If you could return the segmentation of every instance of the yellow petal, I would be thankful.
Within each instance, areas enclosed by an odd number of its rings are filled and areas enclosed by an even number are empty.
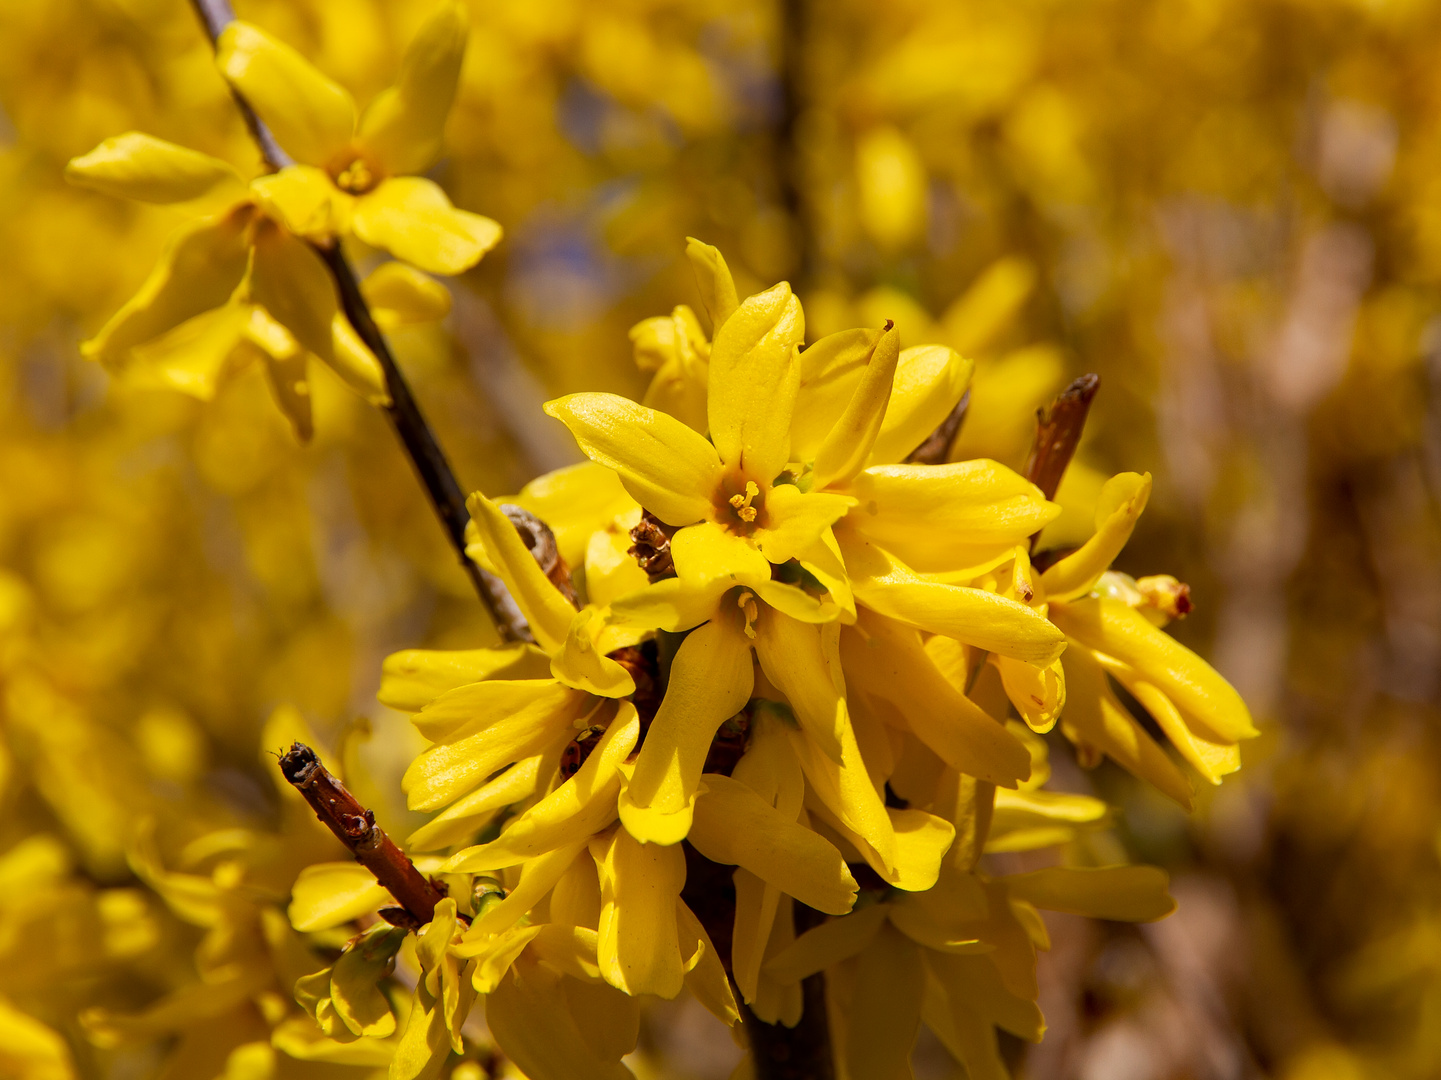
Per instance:
[[[406,847],[411,851],[431,851],[456,845],[470,840],[504,808],[525,800],[536,793],[543,756],[535,755],[522,760],[451,805],[407,838]]]
[[[602,899],[597,956],[607,982],[630,994],[652,993],[664,998],[675,998],[683,987],[684,971],[678,935],[676,908],[686,875],[685,855],[679,846],[637,842],[624,828],[615,830],[607,840],[597,838],[591,845],[599,873]]]
[[[354,197],[339,189],[323,169],[309,165],[287,166],[277,173],[259,177],[251,182],[251,191],[265,213],[280,222],[292,233],[310,239],[327,242],[350,231],[354,204]]]
[[[858,603],[917,628],[944,635],[976,647],[1032,663],[1046,664],[1057,658],[1065,647],[1065,636],[1045,618],[1027,606],[986,590],[929,582],[874,545],[848,532],[837,532]]]
[[[472,978],[474,988],[478,993],[487,995],[493,993],[510,970],[516,959],[545,928],[542,924],[514,926],[491,940],[475,957],[476,964]]]
[[[978,956],[927,954],[927,965],[945,991],[953,1015],[969,1014],[979,1019],[988,1027],[992,1023],[1014,1034],[1033,1042],[1039,1042],[1045,1030],[1045,1022],[1036,1003],[1017,997],[1006,990],[989,958]]]
[[[435,810],[466,793],[504,766],[549,749],[567,737],[573,720],[588,697],[581,692],[564,688],[563,695],[540,694],[508,714],[482,715],[450,735],[451,741],[424,750],[408,767],[401,782],[412,809]],[[466,701],[479,700],[480,695]]]
[[[967,774],[1010,787],[1030,774],[1030,758],[1024,747],[997,721],[952,686],[932,662],[914,630],[866,612],[855,629],[841,631],[841,655],[854,687],[894,705],[901,713],[912,732],[945,762]]]
[[[886,905],[877,903],[865,907],[843,918],[829,920],[797,937],[792,944],[764,964],[764,972],[781,983],[795,983],[859,954],[869,946],[886,923],[888,914]]]
[[[841,759],[841,728],[849,726],[839,654],[824,648],[820,628],[802,623],[779,613],[766,611],[756,623],[756,654],[767,679],[785,695],[803,729],[824,753],[838,764]]]
[[[681,529],[671,538],[670,550],[678,579],[690,587],[710,592],[742,584],[756,589],[771,579],[771,566],[764,556],[748,539],[732,534],[708,521]]]
[[[255,357],[254,351],[245,349],[249,315],[255,308],[232,300],[221,307],[211,309],[189,319],[159,337],[134,347],[122,362],[108,357],[106,361],[112,372],[123,377],[129,385],[144,388],[162,387],[184,393],[202,400],[211,400],[228,376]]]
[[[718,600],[729,586],[723,582],[700,585],[684,581],[677,577],[662,580],[611,602],[611,620],[622,625],[677,632],[688,630],[713,617],[716,613]]]
[[[413,1003],[391,1060],[388,1075],[389,1080],[433,1080],[438,1074],[451,1049],[444,1018],[443,1004],[420,987],[413,997]]]
[[[546,576],[515,527],[498,506],[477,491],[468,498],[467,504],[476,533],[492,565],[503,580],[541,647],[554,656],[566,645],[576,610]]]
[[[439,154],[443,129],[454,98],[466,44],[468,17],[463,5],[452,1],[441,4],[422,26],[402,57],[400,73],[394,86],[380,93],[368,106],[361,121],[358,142],[371,152],[390,175],[423,172]]]
[[[826,757],[804,732],[795,729],[788,732],[791,746],[805,773],[810,792],[821,805],[815,811],[829,813],[839,827],[851,831],[863,848],[863,854],[874,856],[880,864],[879,873],[893,872],[897,850],[893,823],[885,808],[882,798],[868,771],[851,726],[846,725],[838,731],[841,742],[841,760],[839,764]]]
[[[738,1024],[741,1018],[725,967],[707,931],[685,903],[677,898],[676,916],[682,956],[689,957],[685,965],[685,984],[695,998],[718,1019],[729,1026]]]
[[[693,238],[687,238],[686,255],[691,264],[704,305],[711,318],[713,338],[738,306],[738,297],[735,285],[725,260],[718,249]]]
[[[784,282],[767,291],[745,299],[717,333],[711,351],[708,412],[710,434],[721,461],[759,483],[771,481],[786,466],[790,448],[789,431],[799,378],[796,347],[804,336],[804,322],[799,301]]]
[[[114,196],[162,204],[199,201],[217,209],[244,197],[245,185],[238,173],[227,163],[203,153],[138,132],[131,132],[106,139],[88,154],[71,159],[65,169],[65,178],[73,184]]]
[[[597,529],[590,534],[584,557],[585,587],[588,601],[599,607],[608,606],[614,601],[643,589],[649,584],[648,577],[629,553],[633,541],[628,531],[619,528]],[[615,474],[604,471],[613,478]]]
[[[253,212],[244,206],[228,214],[187,224],[174,234],[149,277],[139,290],[82,349],[86,356],[112,365],[130,348],[157,337],[200,313],[225,305],[245,275],[249,256],[246,238]]]
[[[1168,755],[1128,712],[1107,685],[1103,671],[1083,648],[1068,649],[1062,660],[1068,683],[1068,699],[1061,718],[1062,729],[1068,738],[1100,750],[1130,772],[1153,785],[1188,811],[1192,805],[1191,785]]]
[[[965,392],[971,378],[973,363],[952,349],[939,345],[922,345],[903,350],[898,358],[890,399],[869,457],[872,464],[884,464],[902,462],[923,443],[950,414]]]
[[[382,683],[376,699],[382,704],[401,711],[416,712],[446,691],[466,684],[492,679],[518,680],[544,678],[549,673],[549,658],[533,645],[526,643],[499,647],[468,650],[404,650],[387,656],[382,666]]]
[[[762,964],[769,944],[781,894],[780,890],[739,866],[733,876],[736,893],[736,911],[732,939],[732,967],[736,985],[748,1003],[756,1000]]]
[[[991,947],[977,937],[975,923],[986,917],[988,904],[980,881],[971,874],[951,869],[943,872],[934,888],[923,891],[911,891],[896,896],[888,903],[890,923],[912,940],[930,950],[953,954],[989,951]]]
[[[1053,601],[1073,600],[1089,593],[1126,544],[1147,502],[1151,488],[1151,474],[1122,473],[1108,480],[1103,488],[1097,509],[1097,531],[1081,548],[1057,562],[1043,573],[1041,581],[1047,599]]]
[[[332,321],[332,354],[328,361],[329,366],[350,387],[379,408],[390,404],[389,389],[384,371],[376,357],[364,343],[343,313],[337,312]]]
[[[552,661],[551,672],[555,678],[566,685],[603,697],[622,697],[635,692],[634,679],[621,664],[597,651],[595,636],[601,628],[595,617],[595,609],[589,607],[575,614],[562,649]]]
[[[1219,784],[1224,776],[1236,771],[1241,767],[1240,748],[1235,742],[1211,739],[1205,729],[1200,733],[1193,731],[1173,702],[1163,691],[1150,683],[1131,677],[1127,677],[1118,671],[1117,676],[1153,718],[1184,759],[1211,784]]]
[[[391,260],[384,263],[365,278],[360,287],[378,323],[386,330],[399,326],[436,322],[444,318],[451,310],[451,294],[443,285],[405,263]]]
[[[543,474],[526,484],[516,496],[505,500],[532,512],[553,530],[560,553],[569,566],[578,566],[583,561],[591,535],[596,529],[610,526],[617,518],[637,512],[638,504],[628,495],[613,469],[590,461],[585,461]]]
[[[406,176],[384,180],[372,191],[356,198],[351,225],[358,238],[432,274],[457,275],[475,265],[501,239],[501,225],[487,217],[455,208],[439,185],[423,177]]]
[[[355,105],[349,93],[310,65],[298,52],[249,23],[235,21],[226,28],[217,41],[217,62],[222,73],[270,128],[281,146],[299,162],[323,167],[347,148],[355,128]]]
[[[846,491],[859,501],[847,521],[870,539],[920,572],[943,571],[980,563],[1021,544],[1056,517],[1060,508],[1045,501],[1040,491],[1018,474],[992,461],[982,459],[942,465],[875,465],[856,476]]]
[[[882,335],[880,330],[856,328],[825,335],[799,353],[800,371],[795,410],[792,421],[792,457],[799,462],[814,462],[821,447],[854,398]]]
[[[680,421],[615,395],[588,393],[572,395],[546,403],[545,412],[566,424],[583,452],[594,461],[616,471],[629,494],[668,525],[684,526],[707,518],[714,512],[712,500],[722,481],[722,468],[715,447]]]
[[[1088,796],[1042,790],[998,791],[995,796],[994,814],[985,847],[986,853],[1026,851],[1068,842],[1075,837],[1079,826],[1094,826],[1108,824],[1111,810],[1103,801]]]
[[[639,737],[640,721],[633,704],[622,701],[619,712],[579,770],[546,797],[509,822],[495,841],[458,852],[441,868],[444,873],[473,873],[507,867],[549,850],[586,839],[610,824],[616,817],[616,798],[620,789],[619,765],[629,756]]]
[[[365,934],[342,953],[333,966],[331,980],[331,998],[338,1015],[354,1034],[375,1038],[386,1038],[396,1031],[395,1017],[387,1000],[378,987],[379,981],[384,978],[406,932],[397,928],[385,928]]]
[[[527,1076],[542,1080],[635,1080],[632,1072],[618,1061],[601,1059],[574,1021],[562,984],[566,978],[535,963],[514,967],[486,1001],[486,1020],[501,1050]]]
[[[455,742],[513,716],[519,726],[543,723],[546,716],[581,704],[581,695],[549,678],[523,680],[498,678],[475,683],[468,683],[445,692],[424,707],[412,720],[418,731],[430,741],[442,743]]]
[[[337,863],[316,863],[302,869],[292,889],[291,900],[287,913],[295,929],[303,933],[320,931],[344,924],[394,902],[387,890],[379,885],[368,869],[353,862]]]
[[[931,888],[937,880],[944,856],[955,839],[955,827],[943,818],[919,809],[900,809],[887,807],[887,812],[895,838],[895,852],[892,858],[893,869],[888,870],[871,864],[882,877],[897,888],[910,892],[924,891]]]
[[[880,337],[870,355],[854,392],[843,413],[827,435],[816,455],[813,484],[816,490],[847,482],[864,466],[878,435],[889,400],[899,354],[900,332],[892,325]]]
[[[1110,920],[1142,922],[1163,918],[1175,910],[1175,902],[1168,893],[1168,875],[1158,868],[1149,866],[1112,866],[1097,868],[1054,867],[1001,878],[1011,896],[1042,908]]]
[[[1051,618],[1065,633],[1090,649],[1113,658],[1134,669],[1138,675],[1164,692],[1186,717],[1188,726],[1201,725],[1216,742],[1232,742],[1257,735],[1247,707],[1235,689],[1201,658],[1150,623],[1142,614],[1118,599],[1085,599],[1052,606]]]
[[[312,414],[308,376],[308,354],[298,351],[291,355],[282,357],[270,356],[263,358],[262,363],[274,401],[290,422],[296,438],[302,443],[308,442],[313,434]],[[254,309],[255,314],[260,314],[262,309]]]
[[[882,926],[873,942],[858,956],[846,1040],[846,1058],[851,1077],[899,1078],[909,1073],[909,1056],[919,1028],[925,972],[919,947],[890,926]]]
[[[674,309],[672,316],[646,320],[631,329],[637,366],[655,372],[642,403],[649,407],[667,413],[703,435],[707,428],[706,405],[710,347],[695,315],[688,306],[681,305]]]
[[[501,902],[490,907],[473,921],[460,946],[452,950],[461,955],[475,955],[483,951],[492,937],[519,923],[554,887],[586,849],[586,843],[580,842],[538,856],[524,863],[519,881]]]
[[[1054,727],[1066,700],[1066,689],[1061,661],[1057,660],[1043,668],[1005,657],[993,657],[1007,695],[1028,726],[1038,733],[1045,733]]]
[[[562,981],[570,1013],[590,1046],[603,1061],[617,1061],[634,1052],[639,1035],[641,1005],[638,1000],[597,979],[597,975],[588,974],[583,981],[579,975]],[[574,1073],[564,1073],[566,1080]]]
[[[765,497],[763,526],[755,530],[754,541],[769,561],[779,564],[811,551],[834,522],[842,518],[857,500],[845,495],[821,492],[804,493],[793,484],[781,484],[770,488]]]
[[[780,813],[748,787],[730,777],[712,774],[705,777],[705,791],[696,799],[694,820],[687,838],[708,860],[742,867],[810,907],[834,916],[850,911],[858,888],[839,851],[819,834]]]
[[[338,310],[338,301],[334,284],[320,256],[306,243],[290,234],[268,219],[263,218],[256,224],[249,288],[251,297],[292,334],[301,345],[322,359],[329,361],[333,356],[333,322]]]
[[[749,641],[730,617],[719,617],[688,633],[675,656],[664,698],[648,730],[630,782],[620,799],[620,815],[626,829],[640,841],[666,845],[678,843],[689,830],[696,791],[713,737],[721,724],[741,710],[749,699],[754,681]]]

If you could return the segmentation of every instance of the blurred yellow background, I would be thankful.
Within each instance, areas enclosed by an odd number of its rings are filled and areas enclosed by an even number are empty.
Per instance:
[[[1057,915],[1040,974],[1047,1040],[1008,1048],[1020,1076],[1085,1080],[1275,1076],[1303,1080],[1441,1076],[1441,66],[1441,5],[1427,0],[784,0],[495,0],[471,4],[471,39],[438,179],[458,205],[500,220],[506,239],[477,269],[454,281],[449,320],[395,331],[397,355],[466,487],[500,495],[577,456],[540,402],[576,390],[643,391],[627,330],[694,297],[682,241],[689,234],[722,248],[744,294],[786,277],[806,304],[808,337],[894,318],[907,345],[943,341],[978,362],[957,454],[1022,464],[1039,407],[1077,373],[1097,371],[1104,381],[1050,541],[1084,538],[1100,481],[1121,468],[1156,473],[1156,496],[1117,569],[1180,576],[1198,607],[1175,635],[1210,658],[1248,699],[1264,735],[1191,819],[1110,765],[1083,773],[1063,739],[1050,740],[1057,787],[1093,792],[1122,807],[1119,842],[1172,872],[1179,913],[1142,930]],[[411,826],[396,779],[418,746],[404,721],[373,702],[383,656],[399,647],[483,645],[493,636],[383,419],[323,368],[313,375],[314,440],[297,444],[254,365],[199,400],[144,374],[112,378],[77,349],[141,283],[179,215],[67,187],[64,163],[114,133],[140,129],[256,170],[258,159],[184,0],[0,0],[0,1075],[33,1078],[271,1076],[229,1051],[264,1031],[268,974],[247,989],[253,1017],[227,998],[200,1020],[125,1029],[102,1021],[194,983],[197,944],[229,963],[276,946],[263,910],[328,838],[294,833],[263,751],[303,722],[346,763],[352,786],[393,832]],[[363,102],[386,85],[428,5],[417,0],[254,0],[237,11],[293,45]],[[721,1029],[669,1005],[646,1028],[652,1076],[723,1077],[736,1058]],[[159,864],[221,878],[227,859],[250,869],[211,922],[179,916]],[[273,1075],[365,1075],[278,1056]],[[943,1055],[921,1047],[917,1075],[948,1076]]]

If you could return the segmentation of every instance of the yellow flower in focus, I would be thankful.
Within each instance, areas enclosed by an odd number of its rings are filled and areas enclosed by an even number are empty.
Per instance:
[[[471,267],[500,240],[501,227],[491,219],[455,208],[437,183],[415,174],[429,167],[439,153],[444,125],[453,101],[466,42],[468,18],[462,5],[446,0],[425,23],[403,57],[398,83],[375,98],[361,116],[350,93],[310,65],[299,53],[249,23],[234,22],[217,41],[217,61],[223,74],[270,128],[280,145],[296,162],[251,183],[259,201],[297,235],[323,243],[348,234],[431,273],[454,275]]]
[[[1067,634],[1068,648],[1062,660],[1070,690],[1061,721],[1066,735],[1093,755],[1106,754],[1184,806],[1190,807],[1191,785],[1106,685],[1108,675],[1124,686],[1149,713],[1186,762],[1211,784],[1240,767],[1239,742],[1258,735],[1241,695],[1207,663],[1161,630],[1165,621],[1190,609],[1184,588],[1170,578],[1149,578],[1137,583],[1108,569],[1131,535],[1150,495],[1150,474],[1121,473],[1105,483],[1096,510],[1096,533],[1078,550],[1055,563],[1038,577],[1038,595],[1048,602],[1050,619]]]

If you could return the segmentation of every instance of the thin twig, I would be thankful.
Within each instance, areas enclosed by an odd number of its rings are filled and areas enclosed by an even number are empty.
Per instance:
[[[384,371],[390,402],[383,409],[400,439],[461,564],[502,638],[508,641],[532,641],[531,632],[500,579],[478,567],[466,554],[465,532],[469,517],[462,488],[373,318],[354,273],[337,240],[328,244],[311,243],[332,273],[344,313],[359,337],[376,357]],[[276,171],[293,163],[248,102],[232,86],[232,94],[269,170]],[[236,17],[228,0],[190,0],[213,43]]]
[[[318,817],[391,894],[417,927],[428,924],[444,894],[424,876],[375,822],[373,813],[361,805],[336,778],[323,767],[314,751],[303,743],[296,742],[280,759],[280,767],[286,778],[305,798]]]
[[[1075,379],[1050,405],[1038,410],[1036,439],[1023,474],[1042,491],[1048,500],[1053,498],[1065,471],[1077,448],[1091,402],[1100,386],[1100,375],[1086,374]]]

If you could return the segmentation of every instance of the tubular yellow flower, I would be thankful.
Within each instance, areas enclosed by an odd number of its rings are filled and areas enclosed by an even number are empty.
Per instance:
[[[309,65],[297,52],[249,23],[233,22],[217,41],[217,61],[223,74],[273,131],[279,144],[299,162],[251,183],[258,200],[297,235],[326,243],[339,236],[353,235],[431,273],[454,275],[474,265],[500,239],[500,226],[491,219],[454,208],[438,184],[411,174],[426,169],[439,152],[442,129],[454,97],[469,24],[463,6],[446,1],[425,24],[406,52],[397,84],[377,97],[359,119],[350,93]]]
[[[1106,483],[1096,509],[1096,532],[1088,542],[1039,575],[1039,596],[1047,600],[1050,618],[1066,633],[1070,645],[1063,662],[1078,691],[1062,717],[1063,729],[1077,742],[1105,753],[1185,806],[1190,804],[1190,790],[1159,748],[1104,685],[1107,674],[1119,681],[1148,711],[1187,763],[1212,784],[1240,767],[1239,742],[1257,734],[1245,704],[1235,690],[1206,662],[1163,632],[1157,624],[1165,618],[1148,596],[1108,569],[1129,538],[1150,494],[1151,477],[1123,472]],[[1162,604],[1175,608],[1174,588],[1151,587]],[[1148,618],[1143,610],[1149,609],[1159,618]]]

